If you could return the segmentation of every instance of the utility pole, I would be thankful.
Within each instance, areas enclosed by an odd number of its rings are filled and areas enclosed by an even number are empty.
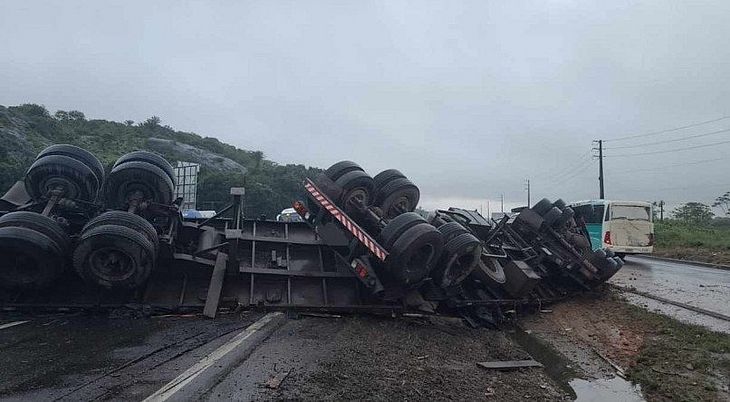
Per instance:
[[[599,199],[605,199],[604,184],[603,158],[603,145],[602,147],[603,140],[593,140],[598,143],[598,148],[593,148],[593,150],[598,150],[599,166],[599,192],[600,196]]]
[[[660,209],[660,221],[663,222],[664,208],[665,203],[662,199],[659,203]]]
[[[489,198],[488,200],[487,198],[487,218],[490,219],[491,219],[490,202]]]
[[[526,183],[527,199],[527,206],[529,209],[531,205],[531,201],[530,197],[531,195],[530,188],[530,179],[526,179]]]
[[[504,213],[504,194],[500,194],[501,200],[501,212]]]

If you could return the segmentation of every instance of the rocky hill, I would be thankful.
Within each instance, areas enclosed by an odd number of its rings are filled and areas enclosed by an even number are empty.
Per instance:
[[[221,142],[217,139],[175,130],[168,126],[162,125],[159,118],[153,116],[140,124],[132,121],[118,122],[103,120],[87,120],[81,111],[57,111],[52,115],[41,105],[25,104],[20,106],[0,107],[0,193],[20,179],[38,152],[48,145],[56,143],[68,143],[82,147],[92,152],[109,168],[120,155],[138,149],[150,150],[162,154],[171,162],[184,161],[200,163],[201,167],[198,201],[198,209],[219,209],[229,201],[228,190],[231,186],[246,186],[246,214],[250,216],[265,215],[271,219],[282,209],[290,206],[293,199],[301,198],[301,182],[305,177],[316,174],[319,169],[292,164],[281,165],[266,159],[261,151],[244,150]]]

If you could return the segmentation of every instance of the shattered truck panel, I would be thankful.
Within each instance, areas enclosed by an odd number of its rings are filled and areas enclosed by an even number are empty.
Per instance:
[[[24,177],[2,197],[0,224],[0,288],[2,309],[85,309],[134,308],[144,312],[184,310],[201,310],[211,318],[221,309],[248,308],[384,312],[417,311],[462,316],[474,325],[498,325],[509,310],[556,301],[605,282],[623,265],[620,259],[603,250],[592,251],[585,227],[575,222],[573,210],[560,200],[553,202],[545,199],[513,216],[493,221],[473,211],[456,208],[435,211],[424,217],[414,212],[420,198],[418,187],[399,171],[391,168],[371,178],[356,162],[342,161],[302,184],[306,199],[294,201],[293,206],[304,222],[288,222],[247,219],[242,216],[245,189],[231,188],[231,203],[211,218],[183,220],[180,211],[182,199],[173,199],[174,181],[170,164],[158,155],[140,150],[121,156],[107,176],[95,156],[78,147],[60,144],[42,150]]]

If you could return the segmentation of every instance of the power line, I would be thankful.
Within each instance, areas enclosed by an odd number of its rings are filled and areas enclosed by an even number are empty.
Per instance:
[[[596,161],[591,159],[578,168],[572,171],[568,175],[561,178],[556,178],[553,184],[563,184],[571,180],[576,177],[582,173],[586,173],[585,169],[595,163]]]
[[[730,129],[725,129],[712,132],[699,134],[680,138],[644,143],[634,145],[630,145],[613,147],[607,147],[603,150],[610,149],[619,149],[632,148],[646,146],[656,145],[687,140],[697,138],[718,134],[728,132],[730,132]]]
[[[728,160],[727,156],[722,158],[719,158],[699,161],[677,164],[667,165],[660,167],[649,168],[643,169],[638,169],[622,170],[610,172],[613,174],[620,173],[632,173],[650,171],[658,171],[663,170],[667,168],[684,166],[701,164],[714,162],[721,161],[726,161]]]
[[[627,154],[611,155],[604,155],[604,157],[625,157],[645,155],[659,154],[666,153],[682,151],[694,149],[702,148],[730,143],[730,139],[725,141],[722,141],[713,143],[694,146],[674,149],[658,151],[647,152]]]
[[[543,178],[548,179],[552,179],[573,171],[575,167],[580,165],[584,163],[588,159],[592,156],[591,154],[591,150],[589,150],[584,153],[577,159],[577,163],[573,163],[566,168],[558,169],[556,173],[552,174],[545,174]]]
[[[657,131],[649,132],[641,134],[638,134],[621,137],[605,140],[606,142],[611,141],[621,141],[636,138],[652,136],[661,134],[669,132],[672,132],[703,125],[723,120],[730,118],[730,116],[724,116],[722,117],[705,121],[694,123],[688,125]]]

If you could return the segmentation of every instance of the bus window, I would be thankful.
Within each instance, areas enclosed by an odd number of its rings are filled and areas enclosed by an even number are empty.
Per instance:
[[[586,224],[599,224],[603,222],[604,209],[604,205],[582,205],[572,207],[575,212],[575,217],[582,217]]]
[[[610,215],[611,219],[623,219],[635,221],[636,220],[647,221],[651,221],[651,212],[650,207],[646,206],[630,205],[617,205],[615,204],[611,206]]]

